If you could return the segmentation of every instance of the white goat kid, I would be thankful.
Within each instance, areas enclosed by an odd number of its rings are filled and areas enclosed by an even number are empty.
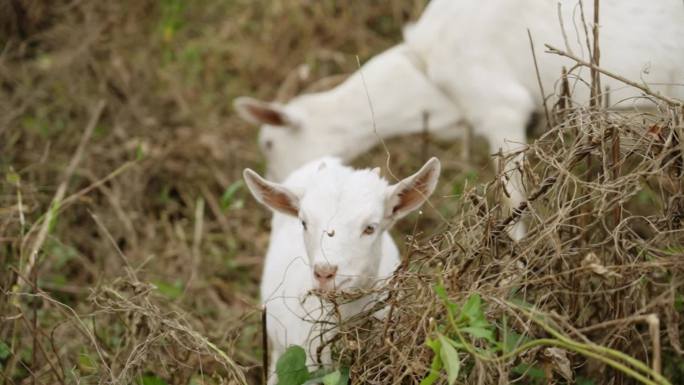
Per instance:
[[[567,59],[544,53],[543,42],[569,50],[588,61],[589,55],[577,0],[561,1],[560,11],[568,40],[566,47],[558,17],[558,2],[549,0],[488,0],[432,0],[419,20],[405,31],[405,41],[372,59],[341,85],[327,92],[298,96],[285,105],[242,98],[235,99],[235,108],[242,117],[253,123],[262,125],[259,141],[266,158],[269,177],[280,180],[306,162],[324,155],[333,155],[349,160],[371,148],[382,138],[421,132],[423,112],[430,113],[429,127],[439,137],[459,137],[466,122],[489,141],[491,152],[517,150],[526,143],[525,127],[531,113],[542,105],[527,34],[528,27],[534,39],[542,83],[547,93],[554,90],[563,65],[570,68],[574,63]],[[684,7],[681,0],[600,0],[600,23],[601,66],[615,73],[634,79],[640,79],[653,89],[675,97],[684,98],[684,86],[661,86],[684,83]],[[610,87],[612,101],[640,95],[634,90],[603,76],[602,83]],[[517,206],[526,196],[516,171],[506,183],[512,205]],[[587,100],[588,87],[580,81],[573,85],[573,97],[578,101]],[[585,20],[593,20],[592,2],[585,0]],[[377,128],[374,132],[366,92],[372,101]],[[629,102],[629,108],[650,101],[638,99]],[[512,231],[515,238],[522,237],[523,230],[520,226]]]
[[[355,170],[342,164],[338,158],[324,158],[307,164],[296,171],[282,184],[273,183],[262,178],[250,169],[244,170],[244,179],[255,199],[274,211],[269,248],[266,255],[261,287],[262,300],[267,309],[268,338],[271,344],[270,372],[274,373],[277,360],[289,345],[301,345],[307,352],[307,364],[314,364],[321,341],[322,325],[313,321],[324,321],[330,310],[317,298],[308,294],[312,289],[327,290],[369,289],[380,280],[390,277],[399,263],[398,250],[387,230],[399,219],[421,206],[434,190],[440,173],[440,162],[433,157],[415,174],[393,185],[380,177],[378,170]],[[367,296],[340,307],[341,317],[345,319],[363,310],[373,300]],[[331,364],[329,348],[322,350],[321,363]],[[277,377],[273,374],[269,383],[275,383]],[[326,337],[333,332],[327,325]]]

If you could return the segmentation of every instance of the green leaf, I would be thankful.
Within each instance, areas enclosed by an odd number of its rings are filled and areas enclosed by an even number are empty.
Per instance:
[[[173,283],[169,283],[162,281],[157,280],[152,282],[161,294],[171,299],[177,299],[182,295],[183,291],[183,283],[179,280]]]
[[[454,348],[459,349],[465,349],[464,345],[460,342],[458,342],[450,338],[447,338],[447,340]]]
[[[439,374],[442,368],[442,361],[440,356],[441,344],[440,340],[433,340],[428,338],[426,341],[426,344],[434,353],[430,368],[429,374],[421,380],[420,385],[431,385],[439,379]]]
[[[544,370],[536,366],[524,363],[521,363],[512,369],[512,372],[519,375],[524,375],[534,380],[543,380],[546,378]],[[534,382],[537,383],[537,381]]]
[[[4,360],[9,357],[10,353],[11,355],[11,350],[7,344],[3,341],[0,340],[0,360]]]
[[[337,385],[346,385],[349,383],[350,375],[348,366],[340,369],[340,373],[341,375]]]
[[[236,206],[240,206],[242,201],[237,199],[235,199],[237,194],[244,186],[244,182],[241,180],[237,180],[229,185],[222,195],[220,199],[220,205],[223,210]]]
[[[160,378],[155,375],[143,375],[141,379],[141,385],[168,385],[168,383],[164,380]]]
[[[455,382],[458,376],[460,369],[460,361],[458,353],[451,343],[450,343],[448,338],[441,334],[437,334],[441,344],[440,353],[441,362],[443,362],[446,372],[447,372],[448,382],[451,385]]]
[[[21,179],[18,173],[16,173],[11,167],[10,169],[6,175],[6,182],[7,182],[15,186],[19,184]]]
[[[325,374],[316,376],[318,375],[314,374],[320,371],[316,371],[309,374],[311,378],[300,385],[321,385],[323,380],[324,375]]]
[[[472,294],[467,300],[463,306],[461,310],[461,315],[467,317],[469,323],[479,320],[484,320],[484,315],[481,308],[481,299],[479,294]]]
[[[481,328],[490,329],[493,327],[492,326],[486,318],[484,318],[484,314],[480,314],[481,318],[474,320],[468,324],[470,327]]]
[[[448,301],[449,300],[447,295],[446,290],[442,284],[440,283],[438,283],[434,285],[434,290],[438,297],[444,301]]]
[[[439,354],[440,346],[441,348],[441,343],[439,340],[435,340],[428,338],[425,343],[435,354]]]
[[[53,202],[49,210],[51,216],[50,221],[48,225],[48,232],[51,233],[53,232],[56,226],[59,213],[60,204],[57,202]]]
[[[463,332],[467,333],[476,338],[482,338],[488,340],[486,341],[495,342],[493,332],[492,330],[479,327],[465,327],[460,329]]]
[[[276,364],[276,372],[279,380],[278,385],[300,385],[307,381],[310,376],[306,366],[306,354],[303,348],[294,344],[288,348],[285,352],[278,360]]]
[[[141,161],[145,156],[145,151],[143,146],[142,143],[138,143],[135,150],[135,155],[136,161]]]
[[[518,333],[511,329],[507,329],[504,335],[504,339],[503,344],[504,353],[509,353],[514,350],[519,346],[529,340],[528,338]]]
[[[81,353],[78,357],[78,365],[81,372],[86,373],[94,373],[97,369],[97,365],[95,361],[89,354],[85,353]]]
[[[456,196],[456,197],[460,197],[463,193],[466,184],[471,185],[477,180],[478,176],[477,172],[473,171],[469,171],[462,175],[458,176],[452,185],[452,194]]]
[[[330,373],[326,375],[322,378],[322,381],[324,385],[338,385],[339,382],[341,378],[341,374],[339,370]]]
[[[306,382],[316,381],[319,383],[321,382],[323,377],[327,374],[331,372],[330,371],[324,368],[319,368],[309,373],[311,374],[310,375],[310,380]]]
[[[674,303],[674,307],[677,312],[681,312],[684,311],[684,295],[680,294],[676,294],[675,297]]]

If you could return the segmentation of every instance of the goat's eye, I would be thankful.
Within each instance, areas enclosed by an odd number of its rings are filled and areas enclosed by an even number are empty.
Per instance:
[[[272,149],[273,145],[273,143],[271,139],[264,139],[259,142],[260,149],[264,151],[269,151]]]
[[[301,219],[301,223],[304,230],[307,230],[307,225],[306,221],[302,220]]]
[[[376,225],[372,224],[370,225],[368,225],[364,228],[363,233],[365,235],[372,235],[376,230]]]

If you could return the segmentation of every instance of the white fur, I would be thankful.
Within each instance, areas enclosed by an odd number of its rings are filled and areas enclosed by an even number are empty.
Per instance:
[[[280,181],[292,171],[308,161],[324,155],[333,155],[349,160],[373,147],[382,138],[419,132],[423,129],[422,115],[425,110],[430,114],[430,129],[438,136],[448,138],[461,136],[465,122],[473,126],[476,134],[483,135],[489,142],[491,152],[516,150],[526,143],[525,126],[532,111],[540,109],[542,101],[534,69],[527,33],[528,27],[534,40],[542,82],[548,94],[554,91],[563,66],[572,67],[573,61],[544,53],[544,42],[571,51],[588,61],[589,55],[577,0],[561,1],[561,12],[570,47],[565,47],[557,14],[557,1],[545,0],[432,0],[418,21],[405,30],[405,41],[372,59],[340,86],[326,92],[299,96],[284,106],[272,105],[293,123],[288,127],[263,125],[260,132],[260,142],[267,160],[269,176]],[[600,15],[601,67],[626,77],[648,83],[652,88],[674,97],[684,98],[684,6],[680,0],[602,0]],[[612,102],[639,95],[637,91],[602,75],[602,84],[610,86]],[[518,174],[514,173],[507,183],[513,206],[524,200],[524,191]],[[575,100],[586,101],[589,88],[580,81],[572,84]],[[584,0],[585,19],[589,24],[593,19],[593,1]],[[244,105],[249,100],[240,98],[235,107],[245,116]],[[374,132],[367,94],[373,106],[377,128]],[[586,67],[581,73],[584,79],[590,79]],[[626,106],[643,104],[644,100],[635,100]],[[522,235],[522,227],[514,231],[516,239]],[[271,150],[264,147],[265,142],[272,142]],[[659,86],[655,83],[667,83],[671,86]]]
[[[307,164],[297,170],[282,184],[269,184],[273,188],[288,192],[295,203],[297,215],[274,211],[270,242],[265,261],[261,287],[262,301],[267,310],[268,337],[271,344],[270,371],[274,373],[277,360],[287,347],[294,344],[304,347],[307,352],[307,363],[314,366],[322,332],[327,339],[334,331],[334,327],[313,321],[337,321],[330,315],[330,305],[308,293],[316,287],[312,269],[315,264],[326,263],[339,267],[334,281],[338,290],[370,288],[379,281],[388,278],[399,264],[398,249],[387,231],[395,221],[421,205],[434,189],[439,173],[439,162],[434,158],[417,173],[392,187],[374,170],[355,170],[343,165],[338,158],[324,158]],[[397,210],[399,197],[411,186],[412,178],[426,174],[426,170],[431,171],[424,196]],[[368,296],[339,307],[343,319],[360,312],[374,300]],[[250,170],[245,170],[247,184],[255,198],[268,206],[256,180],[263,180]],[[322,351],[322,364],[330,364],[330,352],[327,348]],[[371,224],[377,225],[374,234],[364,234],[364,229]],[[270,383],[275,383],[276,376],[272,374]],[[301,223],[306,220],[306,229]]]

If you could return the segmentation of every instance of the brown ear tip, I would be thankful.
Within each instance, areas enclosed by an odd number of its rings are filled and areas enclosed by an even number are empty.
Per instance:
[[[233,99],[233,108],[237,115],[245,121],[252,124],[257,125],[261,123],[255,116],[254,110],[263,103],[253,98],[245,96],[241,96]]]

